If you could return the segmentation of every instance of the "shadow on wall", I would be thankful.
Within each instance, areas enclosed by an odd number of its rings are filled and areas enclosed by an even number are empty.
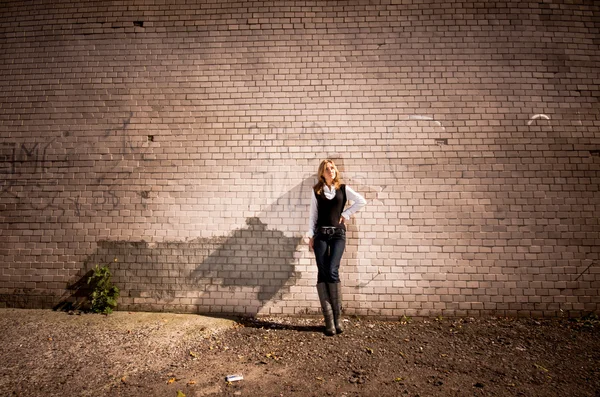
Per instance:
[[[283,195],[264,205],[258,216],[246,219],[246,226],[233,231],[227,236],[172,242],[149,243],[144,241],[99,241],[95,252],[87,258],[79,274],[85,274],[71,284],[55,309],[67,310],[85,306],[88,294],[87,281],[91,270],[96,264],[109,266],[113,275],[113,281],[120,289],[119,307],[127,310],[171,311],[256,314],[269,302],[275,302],[283,296],[300,276],[295,269],[297,251],[305,231],[309,206],[309,192],[316,176],[310,175]]]
[[[194,240],[186,242],[170,242],[158,243],[115,241],[99,241],[97,251],[86,259],[84,270],[85,275],[68,287],[67,292],[55,309],[68,310],[86,307],[88,294],[87,281],[92,268],[97,264],[108,264],[113,274],[113,281],[121,290],[121,300],[127,297],[125,307],[131,310],[169,310],[193,312],[243,313],[254,314],[269,301],[281,296],[295,280],[294,255],[300,242],[301,237],[287,237],[279,230],[270,230],[257,218],[247,218],[246,227],[232,232],[229,236]]]
[[[53,308],[53,310],[67,311],[76,310],[89,310],[91,307],[91,302],[88,298],[92,292],[92,290],[87,281],[93,275],[93,270],[89,268],[82,277],[75,282],[68,285],[66,289],[65,293],[58,303]]]
[[[247,218],[247,228],[234,231],[219,248],[212,252],[190,275],[189,280],[195,285],[220,285],[228,287],[252,287],[257,289],[257,299],[262,305],[276,297],[284,285],[295,278],[294,265],[294,254],[302,238],[297,237],[286,237],[283,232],[276,230],[270,230],[257,218]]]

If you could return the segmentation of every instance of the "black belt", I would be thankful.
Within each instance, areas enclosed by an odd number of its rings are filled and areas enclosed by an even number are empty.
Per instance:
[[[335,234],[338,230],[345,230],[342,228],[326,226],[325,227],[321,227],[318,229],[319,233],[326,235],[331,235]]]

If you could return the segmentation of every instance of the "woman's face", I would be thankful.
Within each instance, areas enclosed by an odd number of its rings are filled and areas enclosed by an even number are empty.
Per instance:
[[[325,179],[328,184],[332,183],[336,176],[336,171],[334,165],[331,163],[327,163],[324,169],[323,175]]]

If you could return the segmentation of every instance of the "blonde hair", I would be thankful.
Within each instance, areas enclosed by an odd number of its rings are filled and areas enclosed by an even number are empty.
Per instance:
[[[323,190],[323,186],[326,184],[326,180],[324,176],[325,169],[328,164],[331,164],[336,172],[334,177],[333,184],[336,190],[340,188],[341,183],[339,170],[335,164],[331,159],[324,159],[320,164],[318,170],[318,182],[313,187],[315,194],[321,194]]]

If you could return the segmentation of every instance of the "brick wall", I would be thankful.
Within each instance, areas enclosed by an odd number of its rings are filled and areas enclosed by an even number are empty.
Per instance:
[[[342,273],[346,313],[379,316],[575,315],[598,310],[600,302],[600,8],[591,0],[524,2],[437,2],[433,0],[309,1],[147,1],[86,1],[46,0],[0,2],[0,307],[51,307],[79,299],[86,272],[96,264],[109,264],[121,292],[120,309],[253,314],[317,314],[316,269],[303,238],[306,229],[310,191],[320,159],[335,158],[347,183],[367,197],[369,205],[352,220]]]

